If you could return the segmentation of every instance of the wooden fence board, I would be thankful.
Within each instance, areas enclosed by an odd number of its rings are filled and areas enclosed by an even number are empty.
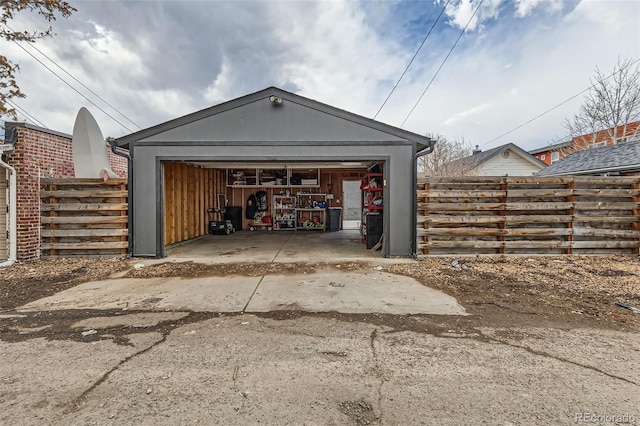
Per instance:
[[[43,198],[53,197],[58,198],[117,198],[128,197],[128,192],[126,191],[92,190],[57,190],[55,191],[45,190],[40,192],[40,197]]]
[[[41,211],[106,211],[113,210],[115,211],[128,210],[128,204],[126,203],[113,204],[109,203],[88,203],[66,204],[54,203],[56,204],[41,204]]]
[[[126,255],[128,247],[128,201],[127,180],[117,179],[105,181],[101,179],[43,179],[42,183],[46,189],[39,192],[42,200],[41,209],[41,249],[45,256],[69,256],[73,255],[102,256]]]
[[[476,177],[451,177],[419,179],[417,191],[417,247],[423,254],[460,253],[471,255],[546,254],[581,254],[640,254],[640,177],[561,176],[557,177]]]
[[[115,241],[111,242],[102,241],[98,242],[83,242],[61,243],[42,243],[41,248],[43,250],[68,250],[72,251],[85,250],[99,250],[120,249],[124,249],[128,247],[128,242]]]
[[[128,229],[100,229],[84,228],[82,229],[57,229],[53,230],[47,229],[41,230],[41,237],[51,238],[54,237],[113,237],[128,236]]]

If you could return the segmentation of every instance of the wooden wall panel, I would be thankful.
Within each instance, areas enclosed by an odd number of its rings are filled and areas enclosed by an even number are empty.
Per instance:
[[[209,219],[207,208],[216,206],[216,194],[226,190],[224,179],[224,172],[219,170],[199,168],[185,163],[167,162],[164,166],[164,227],[165,235],[164,244],[169,245],[204,235],[208,232],[208,223]]]

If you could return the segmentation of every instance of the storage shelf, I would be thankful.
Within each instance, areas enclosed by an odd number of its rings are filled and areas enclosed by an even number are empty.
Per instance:
[[[368,248],[372,248],[380,239],[382,235],[382,231],[381,222],[377,222],[375,226],[370,226],[369,220],[380,221],[384,210],[384,205],[374,205],[374,200],[382,199],[384,187],[383,173],[368,173],[363,176],[362,195],[361,228],[362,242],[366,244]],[[376,187],[370,187],[372,181],[375,181]]]
[[[326,194],[316,193],[298,193],[296,201],[297,208],[296,209],[297,230],[303,230],[326,231],[326,226],[327,213],[326,206]],[[314,205],[322,203],[323,207],[302,207],[306,205]],[[317,222],[313,222],[315,218]]]
[[[227,169],[226,176],[227,187],[242,188],[320,188],[320,169],[317,168],[308,170],[307,169],[279,168],[270,169],[248,168],[235,168],[233,169]],[[301,181],[297,184],[292,184],[291,180],[293,176]]]
[[[297,227],[296,197],[291,195],[273,195],[273,216],[274,230],[279,231],[295,231]]]

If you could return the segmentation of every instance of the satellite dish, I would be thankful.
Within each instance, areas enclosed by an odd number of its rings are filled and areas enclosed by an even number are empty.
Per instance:
[[[96,121],[89,111],[83,106],[79,111],[76,118],[73,130],[72,141],[72,147],[75,175],[76,178],[103,178],[105,169],[110,171],[110,164],[105,144],[105,140],[99,127]]]

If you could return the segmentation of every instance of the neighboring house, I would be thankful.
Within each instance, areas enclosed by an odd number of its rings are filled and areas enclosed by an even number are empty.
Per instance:
[[[566,141],[529,151],[529,153],[535,156],[542,161],[549,165],[565,157],[574,152],[587,149],[599,148],[629,142],[640,141],[640,121],[636,121],[625,125],[586,134],[578,136]]]
[[[592,149],[577,151],[570,154],[536,174],[536,176],[571,175],[625,176],[640,176],[640,141],[607,146]]]
[[[189,178],[196,182],[203,178],[235,207],[244,206],[248,196],[257,191],[264,191],[269,199],[289,191],[293,194],[311,192],[329,194],[330,206],[343,206],[343,181],[365,179],[372,164],[376,164],[377,198],[384,201],[384,214],[381,218],[382,252],[384,256],[411,256],[416,250],[416,211],[410,207],[415,204],[416,153],[433,148],[434,142],[429,138],[330,106],[274,87],[265,89],[158,125],[117,139],[114,143],[133,152],[132,175],[129,182],[130,221],[129,227],[134,256],[164,257],[166,245],[202,236],[207,230],[199,229],[194,232],[173,232],[183,224],[176,217],[190,218],[200,214],[200,209],[208,201],[198,193],[193,203],[179,203]],[[280,173],[280,181],[262,185],[255,179],[265,170]],[[294,175],[302,176],[302,182],[296,178],[296,187],[292,186]],[[289,182],[282,181],[289,176]]]
[[[479,150],[477,145],[472,155],[455,161],[465,163],[468,172],[465,174],[479,176],[529,176],[543,169],[547,165],[534,156],[528,153],[513,143],[509,143],[486,151]]]
[[[0,152],[3,162],[16,171],[16,233],[17,259],[27,260],[39,257],[40,251],[40,178],[74,178],[74,169],[72,147],[72,139],[70,135],[22,122],[5,122],[5,140],[0,143]],[[112,168],[118,174],[124,178],[127,174],[127,164],[124,158],[113,155],[109,149],[109,156]],[[0,192],[11,177],[7,167],[0,167]],[[5,238],[0,239],[0,262],[7,259],[7,252],[1,248],[7,246]],[[6,212],[8,201],[0,194],[0,211]],[[4,215],[0,215],[1,222]]]
[[[545,163],[546,165],[550,165],[555,162],[574,151],[572,147],[573,143],[572,139],[566,141],[529,151],[529,154],[533,155],[541,161]]]

